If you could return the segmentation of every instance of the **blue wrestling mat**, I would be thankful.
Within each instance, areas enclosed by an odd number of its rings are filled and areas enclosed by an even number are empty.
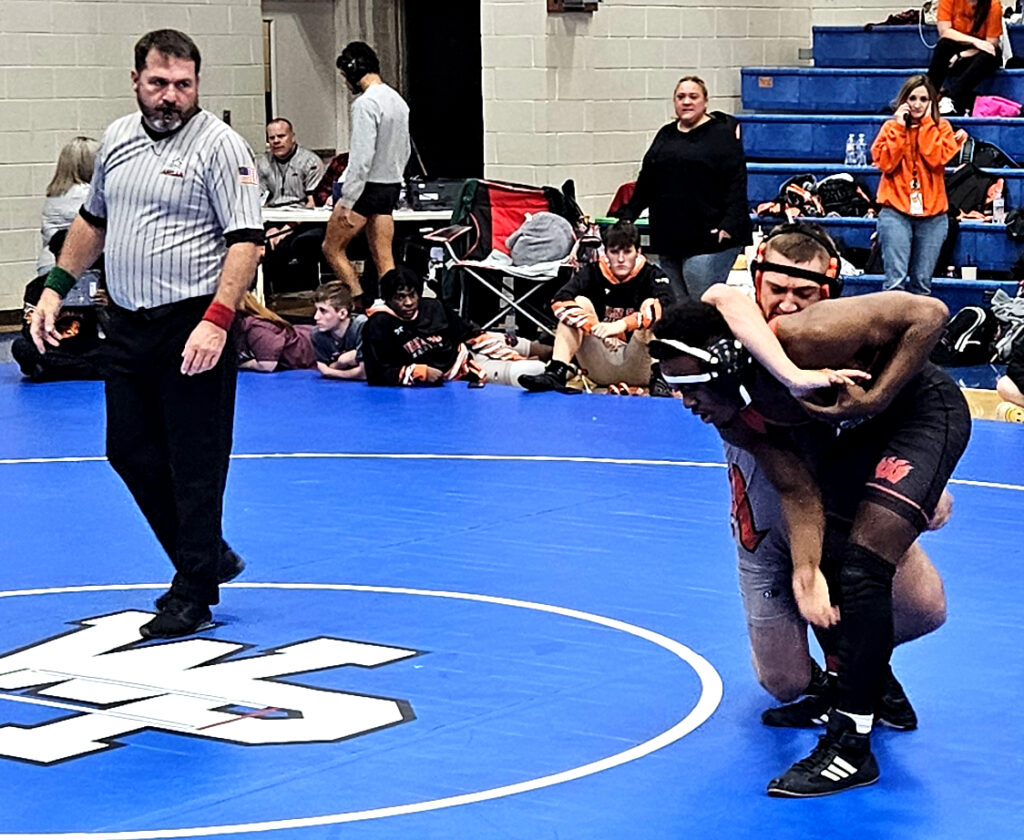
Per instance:
[[[922,838],[1017,837],[1024,826],[1021,685],[1024,680],[1020,514],[1024,500],[1024,429],[980,421],[952,489],[957,504],[950,524],[923,542],[946,581],[950,620],[938,633],[898,649],[893,662],[922,720],[915,733],[879,731],[874,741],[883,776],[876,786],[814,801],[774,801],[763,794],[767,780],[809,751],[816,732],[765,729],[758,716],[771,702],[752,675],[728,522],[728,490],[718,437],[672,400],[526,394],[511,388],[378,389],[325,381],[307,372],[240,376],[235,448],[226,501],[226,536],[249,566],[213,610],[217,627],[184,641],[142,643],[137,634],[171,570],[122,484],[103,459],[102,386],[98,383],[21,384],[13,364],[0,366],[4,558],[0,589],[0,840],[83,840],[243,836],[282,840],[353,838],[705,838],[793,837]]]

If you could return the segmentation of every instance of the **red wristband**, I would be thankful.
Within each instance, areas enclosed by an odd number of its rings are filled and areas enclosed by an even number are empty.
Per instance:
[[[202,320],[208,321],[212,323],[226,331],[230,330],[235,317],[235,312],[227,306],[215,301],[210,304],[205,313]]]

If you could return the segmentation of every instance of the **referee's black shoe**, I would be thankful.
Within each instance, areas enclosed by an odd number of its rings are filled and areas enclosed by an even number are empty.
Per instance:
[[[213,626],[212,615],[208,606],[194,602],[172,595],[153,619],[140,627],[140,635],[145,639],[164,638],[174,638],[190,635]]]
[[[847,715],[833,711],[829,716],[826,733],[820,737],[817,745],[808,757],[796,763],[783,774],[770,782],[767,788],[768,795],[775,797],[802,798],[824,796],[875,783],[880,775],[877,763],[870,749],[870,734],[856,734],[855,724]]]
[[[245,562],[243,558],[228,547],[221,556],[218,568],[217,583],[221,584],[229,582],[239,576],[245,570]],[[154,601],[157,610],[162,610],[173,594],[173,589],[168,589]]]

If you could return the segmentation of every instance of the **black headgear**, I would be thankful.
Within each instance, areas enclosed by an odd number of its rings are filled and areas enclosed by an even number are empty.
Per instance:
[[[765,270],[775,271],[793,277],[814,281],[821,285],[826,298],[832,299],[840,296],[845,283],[840,275],[841,257],[835,245],[827,235],[823,235],[807,225],[799,222],[793,222],[777,226],[759,244],[756,256],[750,267],[755,289],[755,294],[759,295],[761,274]],[[824,273],[815,272],[788,265],[783,265],[766,261],[765,256],[769,243],[779,235],[797,233],[818,243],[824,248],[829,258],[829,265]]]
[[[366,42],[356,41],[348,44],[337,58],[336,66],[344,75],[349,84],[354,87],[358,87],[360,80],[369,73],[379,74],[380,70],[379,60],[373,49]]]
[[[752,361],[751,357],[738,340],[734,338],[721,338],[705,348],[695,347],[679,340],[666,338],[655,338],[650,341],[648,349],[652,358],[661,361],[686,355],[695,359],[701,364],[702,370],[698,373],[682,376],[661,375],[669,385],[677,385],[706,383],[721,378],[739,378]]]

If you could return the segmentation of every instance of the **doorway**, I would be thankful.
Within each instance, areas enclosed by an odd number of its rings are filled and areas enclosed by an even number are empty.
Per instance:
[[[440,13],[436,4],[415,0],[404,0],[406,74],[411,134],[428,177],[482,177],[484,167],[484,148],[481,31],[481,5],[479,0],[452,0],[444,5],[444,12]],[[414,157],[410,171],[419,169]]]

